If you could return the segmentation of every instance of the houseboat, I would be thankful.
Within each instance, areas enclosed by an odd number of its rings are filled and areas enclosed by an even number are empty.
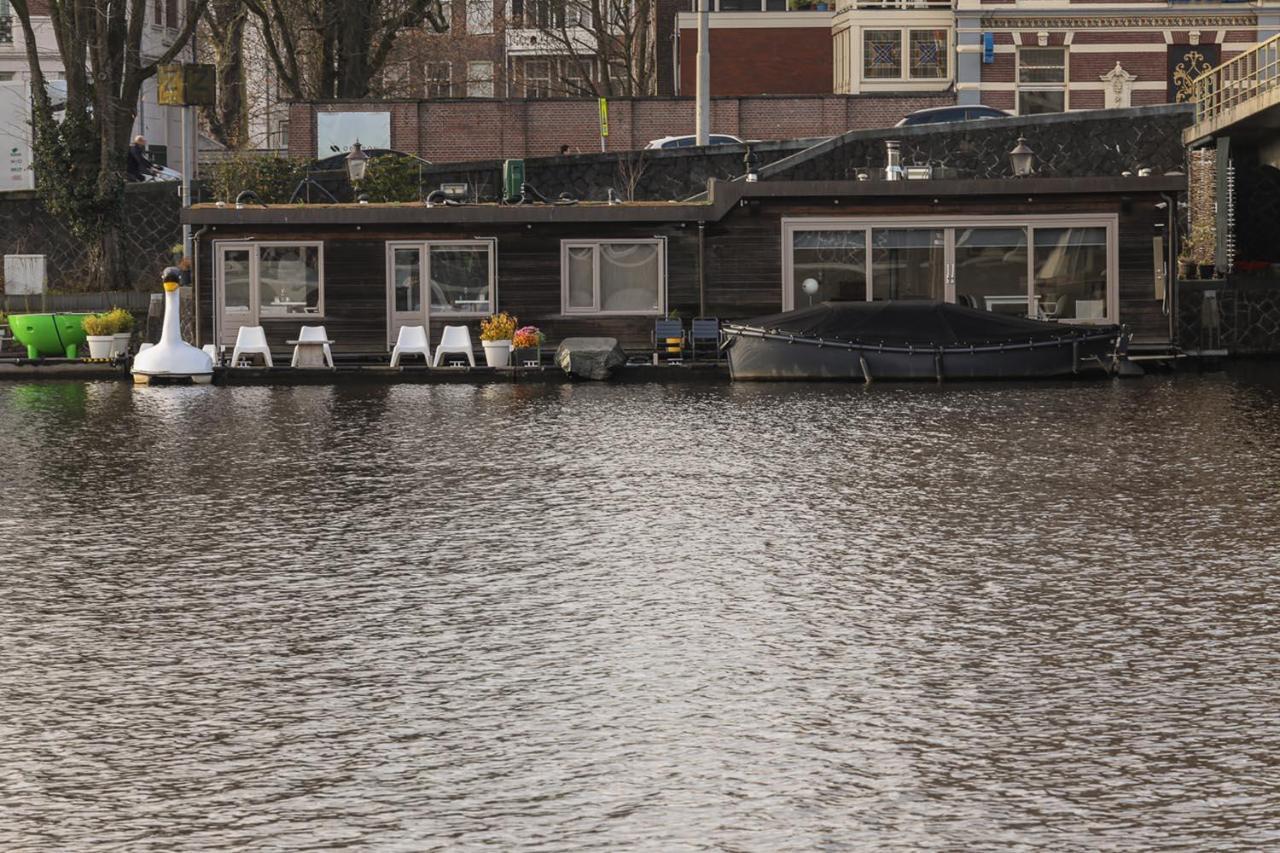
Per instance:
[[[425,325],[434,345],[446,325],[469,325],[477,342],[480,319],[505,310],[544,330],[550,344],[574,336],[614,336],[630,351],[651,351],[655,320],[672,316],[743,320],[830,301],[935,300],[981,310],[1084,326],[1127,325],[1136,344],[1171,340],[1168,234],[1184,175],[1119,177],[908,180],[710,182],[706,195],[684,202],[425,205],[194,206],[183,214],[196,233],[197,344],[233,345],[240,326],[263,326],[272,349],[288,352],[302,325],[325,325],[336,358],[386,356],[404,325]]]

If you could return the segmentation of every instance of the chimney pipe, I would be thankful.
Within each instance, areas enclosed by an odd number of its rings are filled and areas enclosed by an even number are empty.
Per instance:
[[[892,181],[900,180],[902,175],[901,172],[901,165],[900,142],[896,140],[886,140],[885,144],[886,148],[886,158],[885,179]]]

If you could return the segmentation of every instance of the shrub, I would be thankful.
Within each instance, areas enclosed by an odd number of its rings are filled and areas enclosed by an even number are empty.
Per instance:
[[[518,320],[506,312],[502,312],[491,316],[481,322],[481,341],[492,341],[511,340],[518,324]]]
[[[370,202],[412,202],[420,200],[420,161],[411,157],[396,155],[387,155],[371,159],[368,164],[364,180],[360,184],[360,192],[367,195]]]
[[[134,325],[135,319],[132,313],[125,309],[118,307],[114,307],[104,315],[112,324],[116,333],[130,332]]]
[[[214,198],[231,203],[243,190],[252,190],[265,203],[283,204],[288,202],[294,190],[306,174],[308,162],[305,158],[260,157],[241,155],[217,163],[209,171],[209,185]]]
[[[114,334],[115,330],[113,323],[109,320],[107,314],[91,314],[82,319],[82,327],[86,334],[90,336],[109,336]]]

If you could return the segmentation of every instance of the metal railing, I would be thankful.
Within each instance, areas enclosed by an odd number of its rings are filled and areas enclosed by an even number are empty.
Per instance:
[[[1280,35],[1278,35],[1203,73],[1193,82],[1196,124],[1211,122],[1246,102],[1280,87]]]
[[[849,5],[858,10],[888,9],[893,10],[931,9],[950,9],[953,5],[952,0],[853,0]]]
[[[0,17],[0,44],[12,44],[14,40],[13,31],[13,22],[14,20],[12,16],[5,15]]]

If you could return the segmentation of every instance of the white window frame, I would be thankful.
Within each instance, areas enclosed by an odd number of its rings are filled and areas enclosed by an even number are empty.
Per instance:
[[[466,96],[478,98],[493,98],[496,92],[495,77],[495,63],[490,60],[472,60],[467,62],[466,69]],[[479,78],[473,76],[473,70],[480,66],[487,66],[488,77]],[[487,85],[488,94],[473,94],[473,85]]]
[[[264,323],[304,323],[325,319],[325,241],[288,241],[220,240],[213,242],[215,273],[216,313],[217,323],[220,328],[227,316],[223,259],[225,251],[249,250],[250,289],[249,294],[250,307],[245,318],[252,320],[252,325],[260,325]],[[318,288],[317,313],[263,316],[261,312],[259,269],[261,248],[284,248],[317,247]],[[222,335],[223,330],[219,328],[218,335]]]
[[[1063,112],[1070,110],[1070,87],[1067,83],[1070,79],[1070,47],[1065,45],[1023,45],[1018,47],[1015,53],[1016,58],[1014,80],[1014,113],[1021,115],[1021,92],[1063,92]],[[1023,83],[1021,77],[1023,66],[1022,58],[1024,50],[1061,50],[1063,59],[1062,64],[1063,80],[1059,82],[1045,82]],[[1057,67],[1056,66],[1035,65],[1030,67],[1041,68]]]
[[[466,34],[483,35],[493,35],[496,11],[494,0],[465,0],[465,14],[464,26]],[[487,6],[487,19],[479,10]]]
[[[1104,317],[1084,320],[1069,318],[1058,322],[1086,325],[1119,323],[1119,261],[1118,244],[1119,216],[1115,214],[1036,214],[1017,216],[958,216],[940,217],[918,216],[874,217],[787,217],[782,219],[782,311],[794,310],[794,235],[796,231],[863,231],[866,236],[867,273],[866,278],[866,299],[871,302],[874,291],[874,270],[871,261],[871,231],[875,229],[911,228],[945,230],[945,300],[955,302],[954,235],[955,229],[989,227],[1025,227],[1027,231],[1027,299],[1030,307],[1035,291],[1034,261],[1036,228],[1105,228],[1107,255],[1106,311]]]
[[[523,79],[524,97],[529,98],[545,98],[551,96],[556,63],[553,59],[543,58],[536,59],[530,58],[525,60],[523,67]],[[546,66],[546,76],[534,78],[530,74],[530,67],[536,63],[540,63]],[[545,88],[539,87],[545,94],[529,94],[532,88],[531,81],[536,80],[540,83],[545,82]]]
[[[666,316],[668,276],[666,238],[647,238],[568,239],[561,241],[560,263],[561,269],[561,311],[562,315],[619,316]],[[600,277],[600,246],[614,244],[637,245],[651,245],[658,248],[658,306],[657,310],[641,311],[637,310],[615,311],[601,310]],[[592,252],[592,284],[593,302],[591,308],[569,307],[569,251],[576,248],[590,248]]]
[[[393,291],[395,266],[394,255],[396,249],[410,248],[419,250],[424,267],[420,286],[424,288],[421,298],[424,312],[430,317],[451,318],[455,317],[466,318],[484,317],[498,311],[498,246],[496,238],[472,238],[468,239],[422,240],[407,240],[385,241],[385,280],[389,289]],[[429,288],[431,255],[431,248],[448,248],[462,246],[483,246],[489,249],[489,276],[490,304],[488,309],[466,310],[439,308],[432,305]],[[390,323],[391,304],[388,300],[388,323]]]
[[[432,60],[423,63],[423,77],[424,81],[423,92],[427,98],[440,97],[453,97],[452,62],[447,60]],[[431,94],[431,84],[441,82],[432,78],[429,69],[433,66],[443,66],[447,72],[446,79],[442,82],[446,84],[448,94],[441,96]]]

